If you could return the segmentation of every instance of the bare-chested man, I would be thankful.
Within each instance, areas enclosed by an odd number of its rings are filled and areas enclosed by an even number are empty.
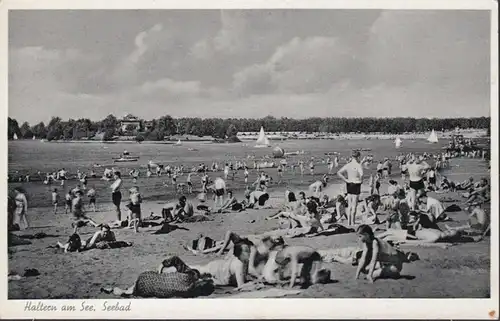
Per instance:
[[[360,152],[356,150],[352,152],[352,160],[341,168],[337,173],[340,178],[346,183],[348,208],[348,221],[347,225],[351,226],[355,224],[355,219],[359,197],[361,192],[361,188],[363,177],[363,169],[359,161],[360,156]]]

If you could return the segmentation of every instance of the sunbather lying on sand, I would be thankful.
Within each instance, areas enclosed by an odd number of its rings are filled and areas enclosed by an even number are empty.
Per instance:
[[[111,288],[101,288],[101,292],[110,293],[117,295],[126,297],[131,296],[165,298],[172,298],[176,297],[185,298],[210,295],[215,289],[213,281],[210,277],[202,276],[200,272],[187,266],[184,262],[177,257],[173,256],[163,261],[157,271],[147,271],[140,274],[133,286],[126,289],[122,289],[117,287]]]
[[[302,228],[309,230],[313,229],[321,231],[324,230],[320,220],[320,216],[317,210],[317,203],[312,201],[307,203],[307,213],[304,215],[296,214],[296,212],[281,212],[270,217],[267,217],[266,220],[279,218],[288,220],[289,225],[289,229]]]
[[[280,237],[273,237],[267,236],[260,238],[255,237],[247,238],[243,238],[236,234],[229,231],[223,241],[217,242],[210,238],[202,235],[197,239],[192,241],[192,246],[185,246],[185,248],[195,254],[202,253],[204,254],[218,251],[217,255],[222,255],[225,250],[232,249],[235,245],[240,243],[245,240],[249,240],[253,244],[250,255],[248,271],[250,274],[256,277],[260,277],[263,267],[268,259],[269,252],[274,249],[284,244],[284,240]]]
[[[412,212],[412,216],[416,214],[417,218],[413,225],[408,228],[408,230],[394,229],[390,229],[376,236],[377,238],[410,245],[425,245],[435,243],[460,241],[458,240],[466,241],[464,240],[478,241],[482,239],[482,237],[474,237],[465,239],[463,238],[464,234],[460,229],[449,229],[442,231],[436,223],[436,222],[429,218],[429,215],[425,213]]]
[[[95,248],[103,249],[110,248],[118,248],[131,246],[132,242],[116,241],[115,235],[107,224],[103,224],[100,231],[95,232],[87,241],[82,241],[77,231],[79,227],[78,225],[74,227],[74,230],[67,243],[57,242],[55,247],[63,249],[65,253],[70,252],[78,252],[88,250]]]

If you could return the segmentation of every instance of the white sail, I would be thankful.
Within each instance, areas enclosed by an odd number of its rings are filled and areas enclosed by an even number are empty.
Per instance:
[[[256,142],[256,147],[268,147],[270,146],[270,142],[264,131],[264,129],[262,126],[260,130],[259,136]]]
[[[438,139],[437,135],[433,129],[430,135],[427,140],[428,142],[433,143],[437,143],[438,141]]]
[[[180,139],[177,141],[178,142],[174,144],[177,146],[183,145],[182,144],[182,143]]]
[[[395,146],[396,148],[400,148],[402,144],[402,141],[398,136],[395,141]]]
[[[14,133],[13,138],[14,140],[18,140],[18,137],[16,133]]]
[[[32,140],[36,140],[36,137],[34,136],[33,135]]]

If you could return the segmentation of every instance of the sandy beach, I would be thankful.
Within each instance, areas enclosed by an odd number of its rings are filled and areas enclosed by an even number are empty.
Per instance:
[[[137,234],[127,229],[115,229],[116,239],[134,242],[132,247],[120,249],[102,250],[95,249],[81,253],[65,253],[46,247],[60,241],[66,241],[71,232],[71,218],[69,214],[53,214],[51,208],[40,206],[30,208],[29,219],[33,229],[15,234],[22,235],[44,232],[50,236],[42,239],[32,240],[33,244],[9,247],[9,271],[21,272],[28,268],[37,268],[42,275],[9,282],[8,299],[33,299],[108,298],[114,296],[101,293],[100,288],[104,286],[128,287],[133,284],[139,273],[156,268],[159,262],[169,255],[178,255],[188,264],[206,263],[215,258],[215,254],[195,256],[182,248],[201,233],[219,241],[228,230],[244,235],[261,233],[278,227],[278,221],[265,221],[265,217],[275,212],[283,200],[285,185],[270,187],[270,202],[275,209],[248,210],[238,213],[211,215],[212,221],[179,224],[189,230],[177,230],[161,235],[152,234],[158,227],[143,229]],[[374,297],[396,298],[401,297],[427,297],[484,298],[489,296],[490,242],[488,237],[479,243],[458,244],[445,249],[437,248],[403,247],[419,254],[421,260],[404,266],[403,277],[397,280],[379,280],[372,284],[365,280],[354,280],[355,267],[338,263],[325,263],[325,267],[331,270],[333,282],[325,285],[314,285],[295,296],[302,297],[334,297],[351,298]],[[286,239],[287,244],[304,244],[320,249],[337,248],[356,245],[356,234]],[[452,169],[447,175],[457,182],[471,176],[476,179],[489,175],[485,163],[477,159],[453,159]],[[96,222],[111,222],[115,217],[110,204],[101,202],[97,213],[88,213]],[[143,217],[153,213],[160,215],[164,201],[146,200],[142,207]],[[468,219],[464,210],[448,214],[454,219],[448,225],[462,225]],[[456,192],[436,195],[438,199],[452,199],[463,209],[464,200]],[[334,182],[325,192],[331,196],[337,195],[342,185]],[[209,297],[222,297],[228,295],[229,288],[221,288]],[[89,237],[96,229],[88,227],[81,229],[82,239]],[[291,189],[297,192],[304,189],[298,184]],[[380,190],[385,191],[387,187],[384,183]],[[191,197],[195,206],[198,202]],[[236,195],[241,200],[241,192]]]

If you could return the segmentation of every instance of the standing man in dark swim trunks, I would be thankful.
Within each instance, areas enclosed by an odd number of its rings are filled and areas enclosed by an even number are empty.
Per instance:
[[[359,161],[361,155],[359,151],[355,150],[352,153],[352,160],[341,168],[337,173],[342,180],[346,182],[347,195],[348,207],[348,221],[347,225],[352,227],[355,223],[355,219],[359,197],[361,192],[361,188],[363,177],[363,169]]]
[[[413,162],[407,165],[407,169],[409,176],[410,184],[409,182],[410,190],[409,194],[410,200],[410,206],[411,210],[417,210],[419,197],[425,192],[425,186],[423,178],[426,172],[430,167],[425,161],[421,161],[420,157],[414,157]]]

